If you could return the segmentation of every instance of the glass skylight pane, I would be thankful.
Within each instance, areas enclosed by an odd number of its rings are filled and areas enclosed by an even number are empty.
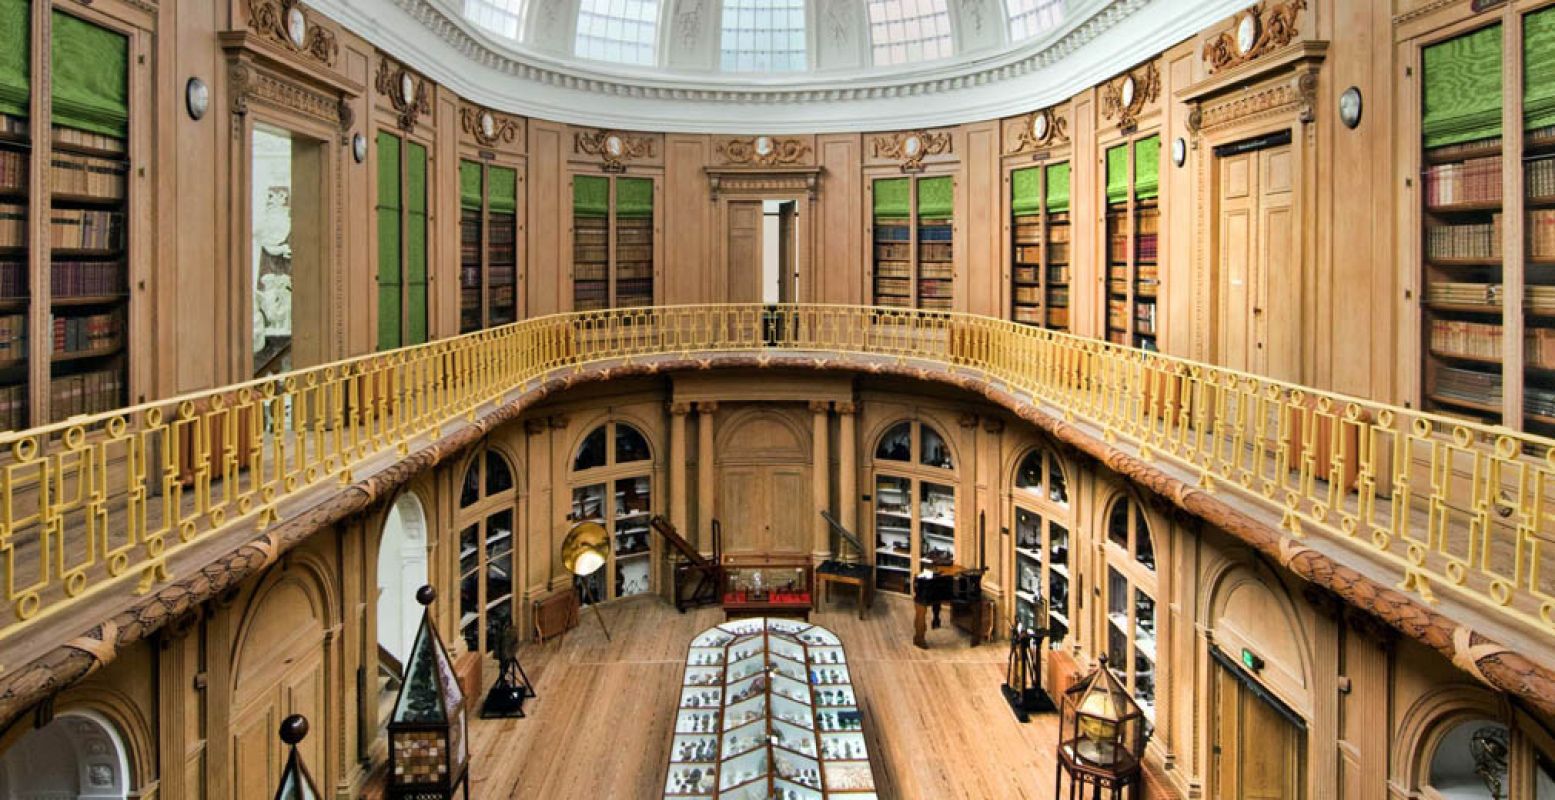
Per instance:
[[[950,23],[946,0],[867,0],[873,60],[876,65],[900,64],[911,60],[944,58],[951,54]]]
[[[788,71],[804,69],[806,61],[805,43],[804,0],[723,0],[721,24],[721,65],[725,71]]]
[[[651,65],[654,61],[658,12],[658,0],[581,0],[578,15],[574,53],[581,57],[613,62]],[[521,0],[504,0],[508,2],[521,2]]]
[[[1056,26],[1063,20],[1065,0],[1005,0],[1009,22],[1010,41],[1020,41]]]
[[[475,25],[499,36],[516,39],[519,37],[520,25],[526,0],[464,0],[464,17]]]

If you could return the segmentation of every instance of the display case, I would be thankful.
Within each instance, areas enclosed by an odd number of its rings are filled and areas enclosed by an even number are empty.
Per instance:
[[[876,478],[875,503],[875,556],[876,586],[881,589],[904,593],[909,590],[912,571],[912,529],[911,478],[882,475]]]
[[[821,800],[827,798],[874,800],[876,794],[862,718],[841,639],[827,629],[791,620],[755,618],[723,623],[696,636],[688,650],[682,690],[676,712],[664,797],[703,800]]]
[[[814,569],[808,558],[746,557],[727,557],[724,562],[724,582],[721,593],[723,607],[728,618],[759,616],[778,616],[807,618],[813,606]]]

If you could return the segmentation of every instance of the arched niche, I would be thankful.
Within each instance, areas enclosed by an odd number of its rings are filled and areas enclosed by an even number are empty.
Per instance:
[[[1443,725],[1439,736],[1434,737],[1434,745],[1425,766],[1422,795],[1433,800],[1505,800],[1509,795],[1511,749],[1509,728],[1505,723],[1483,718],[1465,718]]]
[[[780,410],[762,407],[742,409],[727,416],[719,427],[715,444],[718,462],[723,464],[746,463],[804,463],[811,459],[810,434],[791,415]]]
[[[1298,712],[1310,716],[1312,705],[1310,671],[1310,650],[1302,621],[1284,586],[1250,564],[1230,561],[1208,576],[1209,593],[1207,626],[1215,646],[1232,658],[1239,659],[1244,648],[1261,659],[1263,665],[1256,676],[1258,681]]]
[[[414,598],[418,589],[432,582],[429,569],[427,521],[424,507],[415,492],[405,492],[396,499],[385,516],[379,543],[376,576],[377,580],[376,621],[378,650],[377,675],[381,686],[397,685],[421,618],[421,607]]]
[[[24,735],[0,756],[0,797],[74,800],[123,799],[129,796],[135,781],[124,738],[114,724],[98,713],[86,710],[73,710],[61,713],[46,725]]]

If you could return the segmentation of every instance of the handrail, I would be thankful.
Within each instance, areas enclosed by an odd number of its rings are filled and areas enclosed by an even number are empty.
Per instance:
[[[142,593],[169,579],[168,558],[220,531],[262,529],[280,519],[281,503],[327,481],[351,483],[354,469],[438,437],[442,429],[536,381],[581,370],[590,363],[735,352],[794,352],[871,357],[943,367],[1096,430],[1104,440],[1136,448],[1140,457],[1188,469],[1205,489],[1224,487],[1274,516],[1291,536],[1324,535],[1361,547],[1395,570],[1399,588],[1430,603],[1444,587],[1502,620],[1555,632],[1555,510],[1550,506],[1555,440],[1319,391],[1164,355],[975,315],[870,307],[814,305],[700,305],[607,310],[540,317],[493,329],[0,435],[0,542],[0,643],[99,592],[132,589]]]

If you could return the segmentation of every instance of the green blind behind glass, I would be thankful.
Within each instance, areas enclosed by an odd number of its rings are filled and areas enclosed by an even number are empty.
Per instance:
[[[1502,86],[1502,29],[1499,24],[1424,49],[1422,53],[1423,85],[1423,106],[1422,131],[1425,147],[1436,147],[1498,136],[1501,132]]]
[[[604,217],[608,215],[609,191],[609,182],[607,178],[599,176],[575,176],[573,182],[573,204],[575,217]]]
[[[1011,175],[1011,203],[1012,213],[1016,215],[1027,215],[1039,213],[1041,204],[1040,167],[1030,167],[1014,170]]]
[[[378,239],[378,349],[389,349],[400,346],[401,338],[401,217],[401,183],[400,176],[401,144],[399,138],[391,134],[380,132],[377,137],[378,161],[378,194],[377,215]]]
[[[406,163],[405,299],[406,307],[406,327],[403,344],[418,344],[428,340],[427,320],[428,292],[427,287],[428,171],[427,150],[423,145],[413,142],[406,142]]]
[[[651,218],[653,214],[653,181],[649,178],[633,178],[623,177],[617,179],[616,190],[616,213],[619,218]]]
[[[1547,8],[1524,18],[1524,110],[1525,128],[1531,130],[1555,126],[1555,8]]]
[[[461,160],[459,172],[460,184],[460,198],[461,208],[480,210],[482,199],[483,168],[479,163]]]
[[[1069,211],[1070,193],[1070,166],[1068,162],[1047,166],[1046,171],[1046,180],[1047,208],[1049,213],[1065,213]]]
[[[116,137],[127,137],[128,107],[128,39],[124,36],[56,10],[52,16],[52,40],[51,51],[53,124]]]
[[[1108,149],[1106,153],[1106,180],[1105,187],[1107,203],[1120,203],[1126,201],[1128,194],[1128,181],[1127,168],[1128,153],[1126,145],[1120,145]]]
[[[6,44],[0,48],[0,113],[24,118],[29,115],[30,86],[30,25],[29,0],[0,0],[0,41]]]
[[[491,167],[489,174],[490,189],[489,200],[489,207],[491,211],[499,213],[515,213],[517,208],[516,171],[510,168],[498,167]]]
[[[910,183],[908,178],[892,178],[888,179],[878,179],[873,182],[873,212],[876,219],[907,219],[911,214],[910,195]]]
[[[949,175],[940,177],[926,178],[918,180],[918,214],[920,218],[939,219],[950,219],[953,214],[953,180]]]
[[[1160,136],[1154,135],[1135,142],[1135,191],[1137,199],[1144,200],[1157,197],[1159,192],[1160,168]]]

